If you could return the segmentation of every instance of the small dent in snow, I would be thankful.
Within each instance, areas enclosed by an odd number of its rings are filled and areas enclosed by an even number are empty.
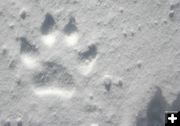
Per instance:
[[[20,52],[21,54],[26,53],[37,53],[38,52],[38,48],[34,45],[30,43],[29,39],[28,41],[26,37],[20,37],[20,43],[21,41],[20,46]]]
[[[64,39],[64,40],[68,46],[73,46],[77,44],[79,40],[79,35],[78,30],[76,25],[76,21],[74,17],[70,17],[68,24],[66,24],[63,30],[65,34]]]
[[[109,92],[111,88],[112,84],[112,80],[111,76],[107,75],[105,75],[103,81],[104,86],[107,92],[108,91]]]
[[[22,19],[25,19],[27,15],[27,10],[24,8],[21,9],[19,14]]]
[[[86,49],[85,47],[85,49],[80,51],[79,54],[79,56],[81,60],[86,61],[86,60],[90,61],[96,57],[97,55],[97,48],[95,44],[90,44],[92,45],[88,45]]]
[[[77,32],[76,21],[74,17],[70,17],[68,24],[66,24],[63,30],[65,34],[69,35],[75,32]]]

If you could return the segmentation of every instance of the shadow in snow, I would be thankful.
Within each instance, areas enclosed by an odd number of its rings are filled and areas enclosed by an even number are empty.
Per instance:
[[[152,99],[148,105],[146,116],[146,118],[142,117],[138,117],[137,119],[136,126],[163,126],[165,121],[164,118],[164,114],[166,110],[167,106],[167,104],[164,97],[162,95],[161,89],[158,87],[156,92]]]
[[[45,16],[45,18],[41,26],[41,33],[43,34],[47,34],[52,30],[54,25],[55,25],[55,21],[53,17],[50,13],[47,13]]]
[[[91,44],[93,45],[89,45],[87,49],[86,47],[86,49],[79,52],[79,56],[81,60],[88,60],[86,59],[90,60],[95,58],[97,54],[97,48],[95,44]]]
[[[38,52],[38,51],[37,47],[29,42],[26,37],[20,37],[20,43],[21,41],[20,46],[20,53],[33,53]]]
[[[63,30],[65,33],[69,35],[72,34],[72,33],[77,31],[76,22],[75,18],[74,17],[70,17],[68,24],[66,24]]]
[[[180,93],[179,93],[176,99],[172,104],[170,110],[171,111],[180,111]]]

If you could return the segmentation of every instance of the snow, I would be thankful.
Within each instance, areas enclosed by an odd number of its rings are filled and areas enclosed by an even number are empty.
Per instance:
[[[0,64],[0,125],[5,126],[12,126],[16,125],[21,126],[89,126],[145,126],[164,125],[164,112],[168,110],[174,111],[180,109],[180,88],[179,84],[180,80],[180,23],[180,0],[67,0],[34,0],[30,1],[24,0],[2,0],[0,4]]]

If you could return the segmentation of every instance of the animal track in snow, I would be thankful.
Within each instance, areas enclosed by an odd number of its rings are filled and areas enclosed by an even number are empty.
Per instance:
[[[37,53],[38,51],[37,47],[29,42],[26,37],[20,37],[20,43],[21,41],[20,46],[20,52],[21,54],[26,53]]]
[[[80,51],[78,55],[79,55],[79,58],[82,63],[81,65],[80,63],[79,71],[84,75],[86,75],[90,73],[94,66],[96,62],[97,58],[97,48],[95,44],[92,44],[90,45],[86,48]]]
[[[75,90],[76,89],[70,89],[72,90],[67,89],[69,90],[61,88],[57,87],[59,88],[55,87],[49,87],[47,88],[38,88],[40,89],[37,88],[33,90],[36,96],[37,95],[39,97],[46,97],[53,96],[60,97],[65,99],[69,99],[73,97]]]
[[[53,61],[42,61],[37,57],[41,56],[39,51],[35,44],[32,44],[26,37],[22,37],[18,40],[20,40],[20,48],[21,60],[24,65],[26,68],[35,70],[37,67],[39,71],[34,71],[31,77],[32,77],[32,90],[36,96],[41,97],[54,96],[58,96],[64,98],[71,98],[74,94],[75,93],[74,84],[75,83],[73,77],[64,66],[60,64]],[[95,63],[96,63],[97,57],[97,46],[94,44],[92,44],[87,46],[84,50],[82,50],[78,53],[80,64],[78,67],[80,71],[83,75],[86,75],[90,73],[93,68]],[[59,32],[55,31],[54,30],[55,21],[52,15],[48,13],[47,13],[43,22],[40,28],[42,36],[40,38],[42,39],[40,39],[43,44],[48,47],[53,47],[56,42],[57,37]],[[64,40],[68,46],[72,46],[76,45],[79,39],[79,35],[77,25],[76,27],[76,22],[74,17],[71,17],[68,22],[65,26],[63,30],[64,34]],[[40,66],[41,69],[39,69]]]
[[[23,19],[25,19],[27,15],[27,9],[26,8],[22,8],[19,13],[19,16]]]
[[[81,64],[80,63],[79,69],[80,73],[84,75],[88,75],[92,70],[96,62],[97,58],[94,59],[90,62],[88,61]]]
[[[36,70],[34,69],[38,68],[38,70],[34,71],[32,75],[31,75],[33,83],[32,88],[35,95],[39,97],[44,96],[42,97],[53,96],[58,96],[64,98],[69,98],[73,96],[75,91],[74,86],[74,81],[73,77],[64,66],[55,62],[51,61],[42,61],[37,57],[41,56],[37,47],[33,44],[25,37],[22,37],[18,40],[20,40],[20,48],[21,60],[24,65],[26,68]],[[55,24],[55,22],[51,14],[47,13],[43,22],[40,29],[42,34],[41,39],[42,43],[48,47],[52,47],[56,43],[56,39],[58,35],[58,31],[53,31],[53,28]],[[72,17],[69,22],[65,27],[65,28],[64,32],[68,42],[72,42],[71,40],[77,39],[77,33],[75,32],[77,29],[73,24],[74,21]]]
[[[70,17],[68,24],[66,24],[63,30],[65,33],[66,34],[70,35],[71,34],[77,31],[76,22],[75,18],[74,17]]]
[[[21,55],[21,60],[24,65],[25,67],[26,65],[26,68],[30,69],[34,69],[40,67],[40,63],[38,59],[34,56],[32,55],[25,54]]]
[[[38,52],[38,51],[37,47],[29,42],[26,37],[20,37],[20,48],[21,58],[21,62],[27,67],[25,68],[32,69],[36,68],[40,66],[39,62],[36,57],[36,56]]]
[[[41,38],[42,43],[46,46],[50,48],[53,47],[56,42],[56,40],[58,33],[57,32],[53,32],[46,35],[43,35]]]
[[[73,33],[69,35],[65,35],[64,39],[67,45],[69,46],[73,46],[77,44],[79,40],[79,35],[76,31],[75,33]]]
[[[95,44],[91,44],[93,45],[89,45],[86,49],[79,52],[79,55],[80,59],[86,61],[86,60],[90,61],[96,57],[97,53],[97,48]]]
[[[68,24],[66,24],[63,30],[65,34],[64,39],[64,40],[68,46],[73,46],[77,44],[79,40],[79,35],[78,30],[76,26],[76,21],[74,17],[71,17],[69,20]]]
[[[52,31],[55,24],[55,21],[53,17],[50,13],[47,13],[45,16],[45,18],[41,26],[41,33],[43,34],[47,34],[51,32]]]
[[[53,30],[55,23],[55,21],[53,17],[50,13],[47,13],[45,16],[44,22],[42,23],[41,27],[41,31],[42,35],[41,40],[44,45],[50,48],[56,43],[56,39],[58,34],[58,32],[54,32]]]
[[[58,64],[54,62],[44,62],[42,71],[38,72],[33,75],[33,79],[36,85],[34,85],[33,90],[34,94],[39,97],[48,97],[52,96],[55,97],[59,97],[63,99],[69,99],[73,97],[75,92],[74,83],[74,81],[72,75],[67,72],[67,69],[60,64]]]
[[[74,84],[74,81],[72,75],[68,73],[66,68],[60,64],[58,64],[54,62],[46,62],[42,63],[42,65],[43,69],[39,72],[38,72],[33,75],[33,79],[36,84],[45,85],[49,83],[50,82],[54,82],[58,83],[58,85],[64,86],[66,86],[64,87],[69,86]]]

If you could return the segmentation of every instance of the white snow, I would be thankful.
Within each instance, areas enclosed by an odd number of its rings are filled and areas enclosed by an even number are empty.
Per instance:
[[[99,126],[99,124],[95,123],[93,123],[89,126]]]
[[[17,0],[2,0],[0,3],[0,71],[0,125],[5,126],[27,126],[31,125],[34,126],[93,126],[146,126],[163,125],[164,110],[180,110],[180,25],[180,0],[52,0],[35,0],[31,1]]]
[[[40,64],[37,58],[33,56],[26,54],[25,54],[21,56],[21,60],[24,66],[28,69],[34,69],[40,67]]]
[[[71,46],[69,47],[74,46],[78,43],[79,39],[79,34],[76,32],[73,33],[69,35],[65,35],[64,38],[64,40],[67,45],[67,46]]]
[[[78,68],[81,74],[86,76],[92,71],[94,66],[95,66],[96,62],[96,61],[98,57],[97,57],[91,61],[87,60],[82,64],[80,64],[79,68]]]
[[[65,99],[69,99],[73,97],[75,92],[75,89],[71,89],[71,90],[64,89],[52,87],[50,87],[46,88],[34,89],[33,91],[35,94],[36,95],[39,97],[53,97],[51,96],[59,97]]]
[[[54,46],[57,41],[57,39],[56,41],[57,35],[59,33],[55,32],[52,32],[52,33],[45,35],[44,34],[41,38],[41,42],[42,41],[44,45],[50,48]]]

